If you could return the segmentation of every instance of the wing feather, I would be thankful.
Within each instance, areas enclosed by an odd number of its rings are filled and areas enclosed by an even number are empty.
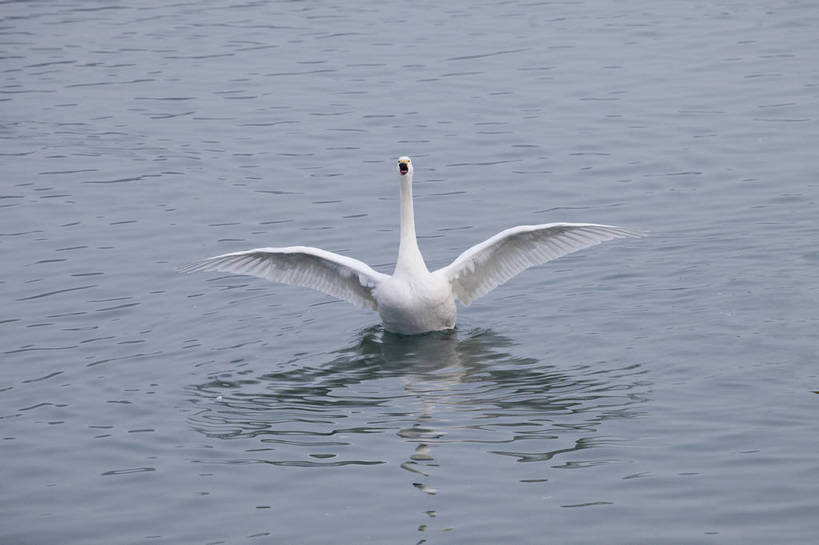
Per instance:
[[[637,233],[611,225],[567,223],[553,223],[549,224],[517,226],[503,231],[465,251],[443,270],[450,282],[457,297],[465,306],[530,267],[542,264],[567,254],[616,238],[642,236]]]
[[[225,254],[213,257],[182,267],[181,272],[218,271],[260,277],[274,282],[278,282],[310,288],[347,301],[363,308],[376,309],[377,303],[373,295],[373,290],[387,275],[377,272],[361,261],[317,248],[300,246],[279,248],[261,248]]]

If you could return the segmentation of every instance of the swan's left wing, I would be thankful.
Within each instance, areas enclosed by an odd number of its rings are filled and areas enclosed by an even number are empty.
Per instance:
[[[458,300],[467,305],[526,269],[549,261],[570,253],[616,238],[640,236],[636,233],[614,226],[594,224],[562,223],[551,223],[538,225],[518,226],[503,231],[464,252],[449,265],[441,270],[449,281]]]
[[[181,272],[216,271],[255,276],[278,282],[310,288],[347,301],[363,308],[377,309],[377,303],[373,295],[373,290],[387,275],[377,272],[361,261],[317,248],[297,246],[280,248],[261,248],[231,253],[213,257],[181,268]]]

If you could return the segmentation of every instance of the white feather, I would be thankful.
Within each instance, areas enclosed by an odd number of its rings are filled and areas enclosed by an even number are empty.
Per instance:
[[[507,229],[465,251],[449,265],[441,270],[449,281],[458,300],[466,306],[528,268],[542,264],[567,254],[616,238],[639,236],[638,234],[621,228],[607,225],[580,223],[551,223],[547,224],[519,226]]]
[[[377,302],[373,296],[373,289],[388,276],[373,269],[361,261],[317,248],[297,246],[280,248],[261,248],[225,254],[209,258],[182,268],[181,272],[216,271],[255,276],[278,282],[310,288],[347,301],[360,307],[377,310]]]

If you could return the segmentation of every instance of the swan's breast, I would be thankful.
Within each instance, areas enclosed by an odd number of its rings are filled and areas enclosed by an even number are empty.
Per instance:
[[[451,287],[441,276],[429,273],[418,277],[409,278],[393,277],[381,283],[374,293],[378,306],[378,311],[387,330],[395,333],[414,334],[432,331],[451,329],[455,326],[456,309]]]

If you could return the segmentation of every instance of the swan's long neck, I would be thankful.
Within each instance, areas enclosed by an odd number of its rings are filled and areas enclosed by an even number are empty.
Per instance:
[[[398,258],[395,269],[396,273],[403,272],[411,273],[417,271],[428,272],[417,243],[414,218],[412,186],[412,173],[400,176],[400,238]]]

